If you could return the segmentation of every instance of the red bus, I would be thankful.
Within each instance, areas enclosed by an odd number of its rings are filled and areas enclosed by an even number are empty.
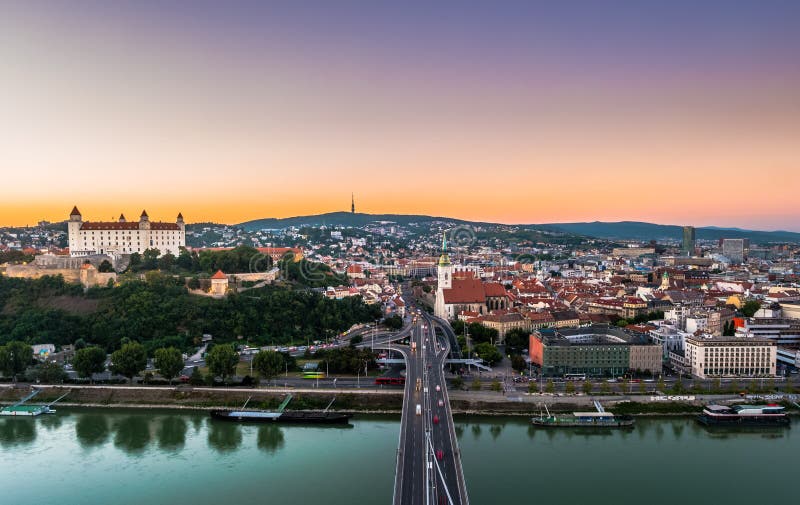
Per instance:
[[[380,385],[405,385],[405,377],[377,377],[375,380],[375,384]]]

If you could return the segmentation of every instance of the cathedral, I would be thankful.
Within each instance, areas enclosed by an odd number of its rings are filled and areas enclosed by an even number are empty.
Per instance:
[[[169,253],[178,256],[180,247],[186,247],[184,217],[179,213],[175,223],[151,222],[146,212],[143,211],[138,221],[128,222],[122,214],[118,221],[100,222],[83,221],[80,211],[74,206],[68,221],[68,239],[70,256],[77,257],[101,254],[112,256],[126,255],[134,253],[142,253],[148,249],[158,249],[161,255]]]
[[[484,315],[496,310],[504,310],[509,308],[509,299],[506,289],[502,284],[495,282],[483,282],[474,272],[463,269],[457,270],[451,262],[447,249],[446,234],[442,243],[442,252],[437,265],[437,289],[434,307],[434,315],[441,318],[451,320],[456,319],[461,312],[468,312],[477,315]]]

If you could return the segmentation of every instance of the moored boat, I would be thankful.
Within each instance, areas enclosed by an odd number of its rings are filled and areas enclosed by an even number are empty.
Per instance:
[[[223,409],[213,410],[209,413],[213,419],[234,422],[274,423],[319,424],[346,424],[350,418],[350,414],[330,412],[329,409],[335,399],[331,401],[324,411],[283,411],[293,397],[289,394],[276,411],[252,410],[244,410],[249,400],[245,404],[240,410],[227,410]]]
[[[546,427],[585,428],[632,428],[635,422],[634,418],[630,416],[617,416],[612,413],[606,411],[598,401],[593,401],[596,408],[596,412],[574,412],[569,415],[552,415],[545,404],[546,414],[531,418],[532,425]]]
[[[55,414],[57,411],[50,407],[66,396],[68,392],[46,405],[25,405],[26,402],[40,393],[41,389],[34,388],[26,397],[12,405],[0,408],[0,416],[27,417],[34,417],[46,414]]]
[[[706,406],[701,414],[696,417],[697,421],[708,426],[790,426],[790,419],[786,413],[784,407],[776,404],[762,405],[736,405],[728,406],[712,404]]]

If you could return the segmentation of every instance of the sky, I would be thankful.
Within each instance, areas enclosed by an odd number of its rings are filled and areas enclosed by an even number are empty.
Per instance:
[[[232,223],[265,217],[284,217],[349,209],[352,192],[359,212],[427,214],[506,223],[641,220],[661,223],[800,230],[800,1],[720,0],[380,2],[376,1],[136,2],[6,0],[0,10],[0,226],[64,220],[76,204],[86,220],[106,220],[123,212],[131,218],[146,209],[152,220],[171,221],[181,211],[188,222],[210,221]]]

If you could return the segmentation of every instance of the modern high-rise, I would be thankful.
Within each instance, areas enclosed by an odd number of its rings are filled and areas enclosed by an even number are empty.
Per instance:
[[[745,261],[749,247],[749,239],[743,238],[729,239],[725,238],[721,240],[721,249],[722,255],[730,259],[732,263],[742,263]]]
[[[696,241],[696,234],[694,226],[683,226],[683,234],[682,247],[681,251],[683,255],[690,256],[694,254],[695,245]]]

